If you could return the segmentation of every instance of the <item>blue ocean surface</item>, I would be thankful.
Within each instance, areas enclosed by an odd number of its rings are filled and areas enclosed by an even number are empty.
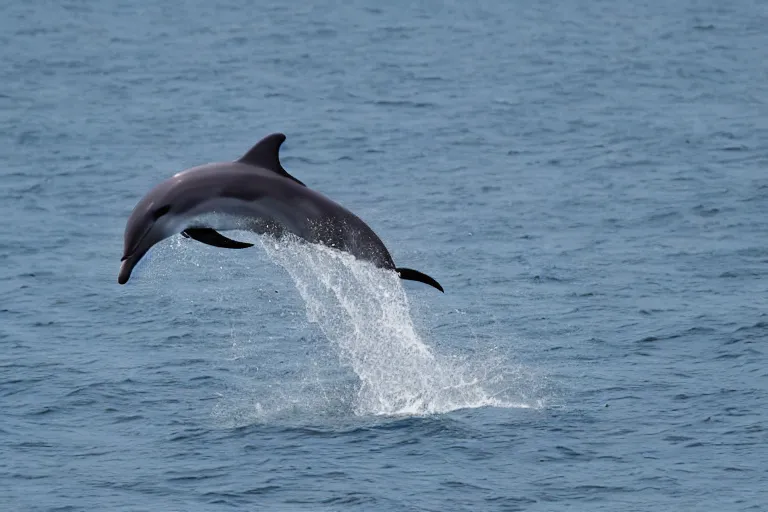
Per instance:
[[[238,0],[2,2],[0,28],[0,511],[766,511],[768,507],[768,2],[755,0],[609,1],[250,2]],[[134,205],[156,183],[192,165],[236,159],[272,131],[287,134],[281,157],[289,173],[358,214],[383,238],[398,265],[425,271],[445,286],[446,294],[331,250],[241,232],[231,236],[256,244],[242,252],[215,248],[176,235],[156,246],[124,287],[117,284],[125,223]]]

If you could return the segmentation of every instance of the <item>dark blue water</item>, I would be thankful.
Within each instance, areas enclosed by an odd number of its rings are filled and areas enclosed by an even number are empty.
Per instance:
[[[768,510],[768,373],[765,349],[768,330],[768,7],[765,1],[595,2],[327,2],[84,2],[4,2],[0,19],[0,501],[3,510],[340,511]],[[443,283],[446,294],[326,251],[249,236],[256,248],[229,252],[175,236],[154,249],[125,288],[116,284],[125,221],[136,202],[153,184],[193,164],[236,159],[263,135],[285,131],[284,166],[298,178],[356,212],[380,234],[400,265],[423,270]]]

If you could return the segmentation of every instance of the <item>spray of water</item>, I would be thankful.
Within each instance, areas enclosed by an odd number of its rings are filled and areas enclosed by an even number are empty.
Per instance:
[[[261,242],[269,257],[288,272],[305,303],[308,320],[317,325],[335,348],[342,362],[352,370],[360,381],[354,406],[355,412],[362,415],[416,415],[446,412],[457,409],[487,406],[526,407],[501,400],[487,390],[488,375],[480,375],[460,358],[439,357],[425,344],[417,333],[410,314],[408,301],[400,280],[394,272],[379,269],[341,252],[288,239],[279,242],[265,237]]]
[[[425,415],[486,406],[513,408],[543,408],[548,391],[546,378],[511,362],[507,341],[497,351],[480,349],[459,351],[449,343],[425,342],[414,325],[409,302],[401,281],[394,272],[379,269],[342,252],[287,237],[279,241],[242,232],[236,234],[235,238],[261,244],[266,254],[251,253],[258,263],[234,255],[211,269],[208,250],[179,237],[158,248],[154,258],[141,270],[162,294],[167,287],[163,282],[176,275],[181,267],[205,267],[215,275],[209,279],[196,278],[221,301],[228,302],[232,294],[241,297],[252,292],[251,281],[244,279],[231,282],[226,277],[251,275],[273,262],[283,268],[291,278],[305,306],[307,319],[328,341],[306,348],[314,352],[312,357],[296,359],[294,366],[282,368],[292,376],[284,381],[264,381],[259,370],[249,365],[263,366],[265,340],[261,332],[253,337],[233,328],[229,367],[244,365],[232,375],[240,375],[223,394],[213,414],[222,425],[238,426],[281,418],[337,417],[340,410],[363,416],[382,416]],[[460,335],[462,348],[472,344],[475,332],[464,332]],[[283,302],[286,296],[281,294],[258,298]],[[199,297],[200,284],[189,288],[190,297]],[[461,331],[472,330],[471,324],[455,326]],[[457,324],[468,321],[455,313]],[[175,295],[185,292],[174,285]],[[445,348],[434,351],[429,345]]]

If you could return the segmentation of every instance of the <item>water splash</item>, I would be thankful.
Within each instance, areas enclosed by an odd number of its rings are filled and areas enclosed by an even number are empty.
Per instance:
[[[262,246],[264,251],[252,251],[246,259],[237,251],[221,252],[212,266],[209,249],[178,236],[155,248],[154,257],[143,270],[145,279],[160,295],[168,292],[167,280],[174,280],[172,300],[196,302],[204,291],[220,304],[236,303],[245,316],[240,328],[231,327],[231,346],[226,367],[236,369],[227,378],[233,381],[222,394],[212,414],[220,424],[229,427],[276,421],[289,423],[301,417],[301,423],[335,421],[348,416],[419,416],[480,407],[540,408],[549,404],[552,393],[548,379],[533,370],[513,362],[509,339],[479,343],[471,321],[460,311],[448,312],[461,349],[434,341],[425,342],[415,326],[410,310],[417,312],[423,304],[410,305],[401,281],[394,272],[382,270],[342,252],[288,238],[280,240],[239,231],[232,237]],[[308,320],[325,339],[301,349],[301,354],[284,359],[284,346],[265,353],[265,342],[284,343],[285,329],[295,329],[289,337],[309,334],[302,319],[294,328],[291,321],[267,338],[262,330],[248,331],[247,309],[242,307],[242,299],[254,293],[254,279],[273,263],[283,268],[291,280],[266,278],[259,287],[252,307],[262,307],[264,299],[285,306],[286,294],[274,295],[278,286],[281,292],[298,292]],[[178,276],[186,274],[194,277],[188,285]],[[305,315],[292,309],[280,315]]]
[[[362,415],[414,415],[440,413],[458,409],[487,406],[524,407],[528,405],[503,401],[485,388],[494,379],[486,373],[475,371],[461,358],[445,358],[433,353],[416,332],[405,292],[396,274],[360,261],[345,253],[288,239],[277,242],[269,237],[260,240],[269,257],[288,272],[305,303],[308,320],[317,325],[336,349],[343,364],[349,366],[360,381],[354,404],[354,413]]]

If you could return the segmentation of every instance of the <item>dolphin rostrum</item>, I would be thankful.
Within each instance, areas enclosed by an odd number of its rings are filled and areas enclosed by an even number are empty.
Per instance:
[[[126,284],[135,266],[153,245],[177,233],[212,246],[236,249],[251,247],[252,244],[230,239],[218,232],[226,230],[248,230],[277,237],[291,233],[311,243],[320,244],[349,253],[380,268],[396,271],[401,279],[419,281],[444,291],[436,280],[416,270],[397,267],[383,242],[363,220],[325,196],[308,188],[284,169],[279,160],[279,149],[287,136],[275,132],[261,140],[237,161],[204,165],[184,170],[156,186],[140,200],[129,217],[124,234],[124,252],[118,279],[118,284]]]

